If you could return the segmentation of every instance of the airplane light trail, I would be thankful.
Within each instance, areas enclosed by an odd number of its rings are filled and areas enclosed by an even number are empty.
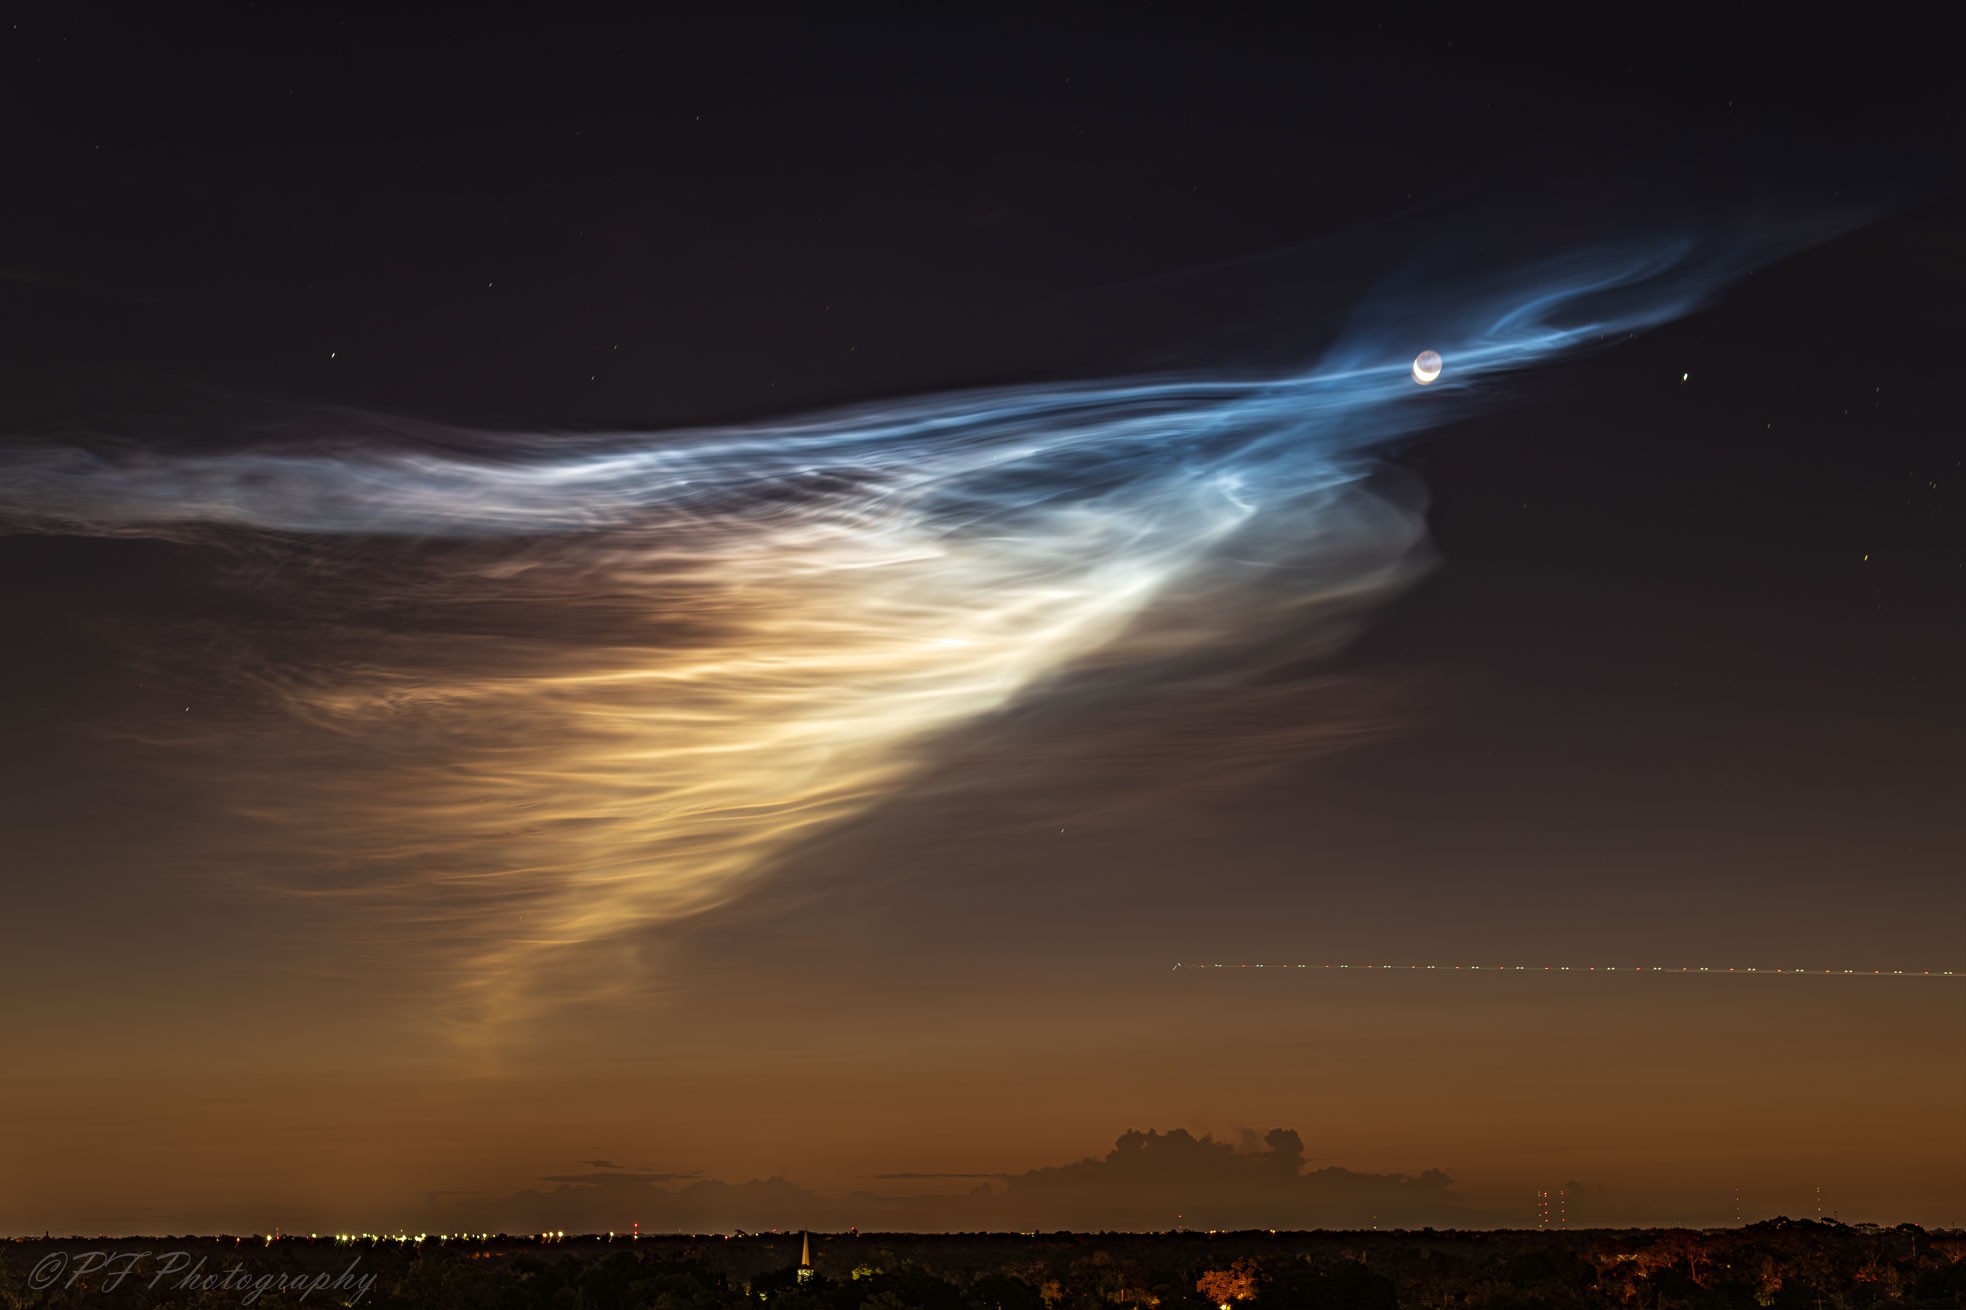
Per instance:
[[[1798,976],[1966,978],[1966,970],[1908,969],[1793,968],[1742,966],[1649,965],[1621,966],[1496,964],[1492,965],[1471,964],[1265,963],[1204,963],[1176,962],[1170,971],[1225,970],[1304,970],[1365,972],[1384,971],[1430,972],[1475,971],[1494,973],[1610,973],[1702,975],[1744,975],[1753,974]]]

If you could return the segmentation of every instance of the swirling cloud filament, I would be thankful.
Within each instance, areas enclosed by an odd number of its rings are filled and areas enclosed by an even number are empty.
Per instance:
[[[1492,293],[1407,302],[1340,342],[1314,370],[1283,378],[1183,377],[970,392],[859,408],[802,421],[705,431],[564,437],[418,431],[381,423],[321,440],[202,455],[44,445],[8,454],[0,513],[16,531],[172,536],[253,561],[244,576],[308,634],[304,654],[273,638],[237,664],[238,676],[262,693],[204,744],[204,765],[244,824],[219,862],[318,902],[350,905],[372,939],[415,952],[441,979],[439,1012],[461,1030],[484,1034],[565,1003],[618,997],[648,984],[632,963],[645,934],[729,901],[806,836],[900,790],[934,740],[1090,659],[1116,667],[1208,653],[1233,669],[1241,643],[1402,583],[1422,525],[1367,484],[1384,441],[1442,421],[1482,378],[1651,325],[1693,307],[1719,280],[1710,266],[1690,275],[1685,246],[1559,260]],[[1207,613],[1148,622],[1158,601],[1229,567],[1261,584],[1221,588]],[[1398,318],[1455,365],[1424,393],[1408,377],[1415,341],[1384,326]]]

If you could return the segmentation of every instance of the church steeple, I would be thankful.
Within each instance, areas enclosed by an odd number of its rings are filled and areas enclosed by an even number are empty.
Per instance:
[[[804,1231],[802,1235],[801,1255],[797,1272],[797,1279],[801,1282],[809,1281],[814,1275],[810,1254],[810,1242],[809,1231]]]

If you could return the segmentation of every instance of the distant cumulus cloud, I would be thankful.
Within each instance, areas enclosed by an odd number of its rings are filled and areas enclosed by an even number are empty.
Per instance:
[[[1013,1228],[1084,1226],[1086,1215],[1098,1216],[1103,1225],[1122,1228],[1170,1228],[1177,1224],[1223,1228],[1339,1226],[1376,1220],[1389,1224],[1436,1222],[1459,1209],[1450,1193],[1452,1178],[1437,1169],[1416,1175],[1360,1173],[1336,1167],[1308,1170],[1300,1134],[1287,1128],[1269,1131],[1255,1150],[1177,1129],[1167,1133],[1129,1132],[1103,1157],[1013,1176],[999,1204]]]
[[[1177,1226],[1229,1228],[1447,1224],[1468,1219],[1472,1213],[1447,1174],[1434,1168],[1415,1175],[1363,1173],[1335,1167],[1308,1169],[1300,1135],[1291,1129],[1276,1129],[1238,1144],[1186,1132],[1127,1132],[1105,1156],[1017,1173],[896,1172],[872,1176],[878,1180],[988,1180],[958,1193],[923,1196],[886,1195],[868,1190],[830,1197],[780,1177],[735,1183],[703,1178],[674,1188],[681,1175],[604,1173],[544,1179],[553,1189],[526,1189],[503,1197],[473,1197],[449,1208],[440,1222],[468,1230],[543,1231],[620,1231],[636,1224],[648,1232],[854,1226],[898,1230],[1165,1229]]]

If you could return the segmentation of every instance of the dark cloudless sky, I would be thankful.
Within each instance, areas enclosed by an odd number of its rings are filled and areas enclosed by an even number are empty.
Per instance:
[[[323,804],[302,788],[242,794],[237,776],[332,766],[357,808],[396,776],[299,744],[247,702],[293,670],[373,666],[451,621],[430,589],[364,609],[381,573],[436,577],[443,552],[322,557],[241,542],[18,534],[0,538],[6,588],[0,963],[21,1058],[0,1079],[0,1228],[418,1223],[423,1192],[518,1193],[596,1156],[736,1180],[782,1173],[834,1195],[881,1171],[1013,1173],[1100,1152],[1125,1128],[1297,1129],[1311,1165],[1456,1177],[1458,1219],[1521,1221],[1533,1188],[1582,1179],[1610,1219],[1721,1220],[1737,1184],[1762,1210],[1801,1213],[1818,1183],[1868,1217],[1961,1218],[1962,985],[1294,979],[1168,975],[1177,958],[1961,965],[1966,627],[1959,372],[1966,266],[1950,27],[1849,19],[1836,28],[1587,12],[1556,26],[1390,10],[1287,24],[1241,16],[701,16],[329,6],[49,10],[0,31],[8,202],[0,208],[0,437],[10,447],[109,439],[175,456],[417,421],[468,452],[474,431],[566,434],[737,422],[948,387],[1310,362],[1371,285],[1414,255],[1586,243],[1670,221],[1725,234],[1791,215],[1838,217],[1842,235],[1741,279],[1706,310],[1611,349],[1498,380],[1477,410],[1392,448],[1378,490],[1427,514],[1427,566],[1263,687],[1220,698],[1099,695],[1100,663],[936,737],[908,777],[784,850],[738,895],[632,937],[632,997],[565,1013],[513,1060],[459,1052],[418,1004],[454,932],[437,903],[262,896],[251,885],[299,858],[238,811]],[[580,647],[600,640],[535,595],[516,622]],[[416,768],[443,771],[442,740],[417,740]]]

